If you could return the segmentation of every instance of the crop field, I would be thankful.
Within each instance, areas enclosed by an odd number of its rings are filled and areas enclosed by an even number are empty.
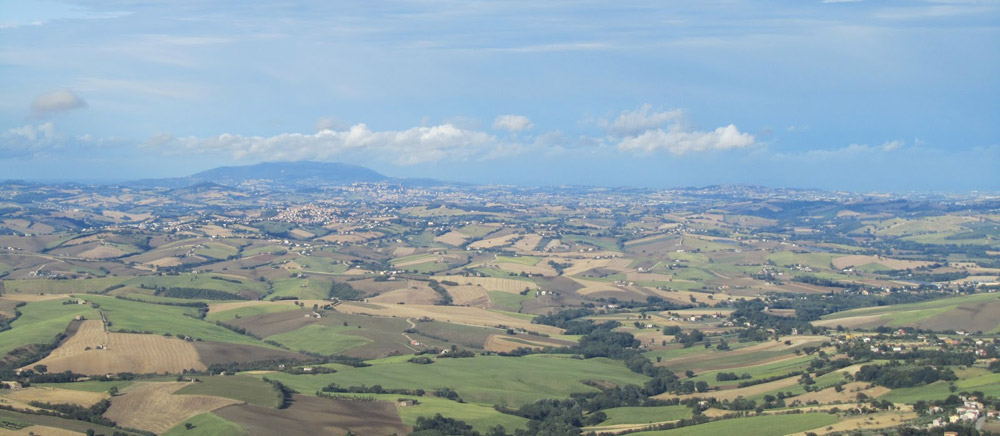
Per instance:
[[[625,424],[639,424],[657,422],[670,421],[691,417],[691,410],[688,406],[678,405],[676,406],[638,407],[623,407],[608,409],[604,411],[608,418],[599,425],[603,426]]]
[[[646,377],[630,372],[618,362],[601,358],[581,360],[552,355],[534,355],[517,358],[493,356],[441,359],[430,365],[416,365],[397,358],[376,360],[371,367],[345,369],[334,374],[306,375],[301,376],[282,374],[267,375],[301,392],[311,392],[331,382],[346,386],[381,384],[385,388],[407,387],[431,390],[447,386],[453,387],[466,402],[489,404],[503,404],[515,407],[543,398],[557,398],[575,392],[593,392],[597,389],[583,384],[585,380],[604,381],[619,385],[644,383]]]
[[[10,324],[12,329],[0,332],[0,353],[6,353],[16,348],[31,344],[44,344],[51,343],[57,335],[63,333],[75,316],[84,316],[90,318],[97,316],[97,312],[89,305],[63,304],[66,299],[53,300],[32,302],[20,308],[23,315]]]
[[[102,296],[88,296],[88,299],[100,304],[101,308],[107,315],[112,324],[108,329],[115,331],[127,330],[148,332],[161,335],[168,333],[175,335],[182,334],[206,341],[214,341],[238,344],[254,345],[268,347],[267,345],[253,338],[239,334],[209,322],[185,314],[195,315],[197,311],[193,308],[155,305],[146,304]]]
[[[325,299],[329,297],[331,282],[314,279],[298,279],[289,278],[274,280],[273,293],[267,297],[272,300],[283,297],[296,297],[300,299]]]
[[[464,285],[447,287],[448,292],[453,300],[453,304],[461,306],[476,306],[480,307],[489,306],[491,302],[488,292],[483,288],[478,286]]]
[[[294,395],[291,405],[286,409],[274,409],[251,404],[234,405],[216,410],[214,414],[229,421],[236,423],[245,428],[249,436],[266,436],[278,434],[298,435],[319,434],[344,434],[348,431],[357,434],[405,434],[409,432],[409,427],[403,424],[394,404],[386,401],[360,401],[323,398],[299,395]]]
[[[824,413],[801,413],[803,414],[769,415],[745,418],[740,418],[711,422],[699,425],[670,430],[631,433],[638,436],[706,436],[743,434],[748,435],[784,435],[824,427],[837,422],[838,417]]]
[[[104,415],[123,426],[160,433],[164,432],[190,418],[237,402],[236,400],[206,395],[174,395],[174,393],[189,383],[172,382],[152,383],[145,382],[134,384],[112,399],[111,406]]]
[[[190,343],[179,339],[146,334],[111,333],[105,331],[101,320],[87,320],[79,323],[74,334],[38,363],[45,365],[53,372],[72,371],[78,373],[90,375],[124,372],[143,374],[148,373],[176,373],[188,369],[203,370],[207,367],[200,361],[196,348]]]
[[[226,420],[212,413],[202,413],[191,418],[163,433],[164,436],[191,436],[196,435],[229,436],[242,436],[248,433],[242,426],[231,421]],[[186,428],[186,424],[193,425],[191,429]]]
[[[27,408],[34,409],[34,407],[27,404],[33,401],[56,404],[71,404],[83,407],[90,407],[108,397],[107,393],[97,392],[77,391],[66,389],[47,387],[30,387],[23,389],[11,390],[0,395],[0,405],[11,406],[17,408]]]
[[[855,309],[826,316],[815,324],[832,327],[838,325],[849,327],[869,327],[883,325],[894,327],[911,326],[922,328],[995,332],[1000,326],[1000,296],[993,294],[977,294],[973,295],[938,299],[924,302],[889,306]]]
[[[535,331],[551,335],[557,335],[561,333],[562,329],[545,325],[533,324],[525,320],[499,313],[478,308],[466,307],[411,305],[360,304],[351,302],[346,302],[336,307],[338,311],[349,313],[406,318],[416,318],[427,317],[435,320],[470,325],[492,327],[503,325],[514,328],[521,328],[531,331]]]
[[[283,344],[293,350],[300,350],[327,355],[340,354],[347,350],[367,344],[372,341],[365,338],[343,333],[356,332],[356,328],[339,326],[313,325],[304,326],[292,331],[267,337],[267,339]]]
[[[281,400],[276,390],[269,384],[255,377],[243,376],[210,376],[208,377],[198,377],[199,382],[188,384],[175,392],[174,395],[206,395],[226,398],[267,407],[278,407]]]
[[[538,285],[532,281],[514,279],[490,277],[475,277],[453,276],[436,276],[437,281],[450,281],[458,283],[461,285],[470,285],[482,287],[488,291],[504,292],[518,294],[526,289],[538,289]]]

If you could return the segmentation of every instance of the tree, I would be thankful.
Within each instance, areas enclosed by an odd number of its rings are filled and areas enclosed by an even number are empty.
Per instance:
[[[195,425],[189,422],[186,422],[184,425],[185,429],[188,430],[195,428]]]
[[[45,374],[48,370],[47,366],[42,364],[38,364],[33,367],[36,373],[37,372],[41,374]]]

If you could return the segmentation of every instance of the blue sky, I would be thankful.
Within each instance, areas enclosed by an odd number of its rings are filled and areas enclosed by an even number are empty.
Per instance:
[[[66,2],[0,0],[0,178],[114,180],[183,175],[217,166],[276,160],[324,160],[361,164],[393,176],[431,177],[482,183],[547,185],[578,184],[665,187],[736,183],[865,191],[1000,191],[1000,1],[613,1],[404,1],[304,2],[100,1]]]

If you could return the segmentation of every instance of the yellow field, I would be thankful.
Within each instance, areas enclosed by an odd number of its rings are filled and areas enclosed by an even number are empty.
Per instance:
[[[95,259],[119,257],[128,253],[114,246],[106,245],[101,246],[98,246],[83,252],[78,255],[78,257]]]
[[[456,286],[447,287],[447,291],[452,298],[454,305],[463,306],[477,306],[481,307],[489,304],[490,300],[486,290],[482,287],[470,285],[460,285]]]
[[[804,404],[814,400],[822,404],[830,404],[836,402],[841,402],[843,403],[855,401],[858,393],[863,393],[872,398],[877,398],[890,392],[890,389],[882,386],[877,386],[870,388],[866,387],[870,384],[863,382],[854,382],[844,385],[842,392],[837,392],[833,387],[814,392],[808,392],[794,398],[800,401]]]
[[[107,393],[99,392],[90,392],[53,388],[46,388],[31,387],[23,389],[12,390],[0,397],[0,405],[9,406],[20,409],[37,409],[28,403],[35,401],[56,404],[71,404],[83,407],[89,407],[108,397]]]
[[[82,322],[75,334],[37,364],[46,364],[51,372],[71,371],[82,374],[97,375],[122,372],[145,373],[177,373],[187,369],[205,370],[206,366],[200,361],[197,351],[191,343],[175,338],[169,338],[158,335],[115,333],[106,332],[100,320],[88,320]],[[107,349],[98,349],[99,345]]]
[[[176,391],[189,384],[184,382],[150,383],[140,382],[126,388],[121,395],[112,398],[112,405],[104,415],[121,426],[161,433],[196,415],[239,402],[231,399],[202,395],[171,395]]]
[[[76,436],[85,434],[60,428],[36,425],[33,425],[17,430],[0,429],[0,436],[11,436],[15,435],[20,436]]]
[[[845,419],[830,426],[826,426],[800,433],[794,433],[795,436],[803,436],[809,433],[820,435],[838,432],[845,433],[856,430],[877,429],[897,426],[904,421],[910,420],[916,418],[917,414],[911,411],[892,411],[890,412],[884,412],[872,415],[864,415]]]
[[[470,236],[457,231],[452,231],[436,237],[434,239],[435,242],[439,242],[447,244],[454,246],[459,246],[465,243],[470,237]]]
[[[770,382],[741,388],[682,395],[674,395],[667,393],[659,395],[653,398],[662,399],[680,398],[683,402],[684,399],[700,397],[713,397],[720,401],[725,400],[733,400],[739,397],[748,397],[794,386],[798,383],[798,377],[790,377]]]
[[[411,287],[386,292],[374,297],[368,298],[367,301],[377,303],[396,304],[400,303],[407,304],[418,304],[430,305],[434,304],[440,300],[441,296],[424,284],[414,289]]]
[[[546,325],[534,324],[526,320],[474,307],[415,305],[407,305],[345,302],[335,307],[337,310],[345,313],[366,314],[406,318],[416,318],[427,317],[435,320],[468,325],[493,327],[499,325],[505,325],[512,328],[520,328],[552,335],[558,335],[562,333],[562,329]]]
[[[503,246],[510,244],[510,241],[518,236],[517,234],[511,234],[509,235],[487,239],[477,241],[470,244],[469,247],[473,249],[489,248],[493,248]]]
[[[508,352],[521,347],[535,348],[554,347],[558,347],[562,345],[560,344],[531,336],[531,337],[522,335],[517,337],[518,340],[523,341],[530,342],[531,345],[516,341],[507,336],[499,335],[491,335],[484,344],[484,348],[488,351],[499,352]]]

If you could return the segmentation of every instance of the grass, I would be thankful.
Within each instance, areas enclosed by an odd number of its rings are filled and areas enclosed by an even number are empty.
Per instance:
[[[259,304],[261,305],[250,306],[218,312],[210,312],[205,319],[209,321],[227,321],[239,318],[251,317],[265,314],[281,312],[292,310],[297,310],[296,306],[289,304]]]
[[[778,435],[794,433],[826,426],[837,422],[837,417],[826,413],[803,413],[801,414],[771,415],[731,419],[711,422],[704,424],[669,430],[632,433],[637,436],[710,436],[730,434],[735,435]]]
[[[307,375],[269,374],[268,378],[274,378],[301,392],[313,392],[331,382],[346,386],[378,384],[387,388],[401,388],[433,390],[443,387],[453,388],[466,402],[482,404],[499,404],[516,407],[544,398],[562,398],[578,392],[593,392],[597,389],[580,383],[585,380],[608,381],[619,385],[644,383],[648,377],[630,372],[621,362],[600,358],[582,360],[552,355],[533,355],[522,357],[480,356],[474,358],[440,359],[429,365],[418,365],[406,362],[408,356],[369,361],[371,367],[346,369],[334,374]]]
[[[209,395],[227,398],[268,407],[278,407],[281,401],[277,391],[269,384],[255,377],[243,376],[211,376],[199,378],[200,382],[190,384],[177,391],[176,394],[181,395],[185,394],[192,395]]]
[[[749,366],[741,366],[728,369],[714,370],[700,373],[695,377],[690,380],[695,381],[705,381],[714,386],[721,384],[732,384],[735,382],[718,382],[715,375],[720,372],[733,372],[740,376],[745,373],[750,375],[750,380],[756,380],[785,374],[806,368],[816,356],[803,356],[775,362]],[[730,365],[746,361],[751,362],[759,359],[759,355],[766,353],[766,352],[737,356],[733,356],[728,359]]]
[[[312,299],[317,300],[329,298],[331,283],[327,281],[306,279],[299,279],[288,278],[274,280],[273,288],[274,292],[267,297],[272,300],[279,297],[297,297],[300,299]]]
[[[949,382],[940,381],[923,386],[895,389],[888,394],[879,398],[889,400],[896,403],[912,403],[919,400],[925,400],[929,401],[943,399],[953,394],[949,388]],[[981,391],[988,396],[1000,396],[1000,374],[995,374],[982,369],[973,369],[963,373],[957,372],[960,379],[954,382],[957,389],[954,394],[961,392]]]
[[[198,312],[195,308],[155,305],[101,296],[88,296],[88,299],[100,304],[101,309],[105,311],[108,318],[112,323],[109,330],[116,331],[128,330],[135,331],[150,332],[156,334],[182,334],[206,341],[212,341],[272,347],[251,337],[242,335],[216,325],[212,322],[201,320],[191,316]]]
[[[541,259],[541,258],[533,256],[496,256],[496,262],[503,263],[512,263],[525,265],[532,266],[536,265]]]
[[[523,301],[533,299],[533,296],[523,296],[518,294],[496,291],[486,291],[494,307],[510,312],[518,312],[521,308],[521,304]]]
[[[677,420],[691,417],[691,408],[681,405],[673,406],[643,407],[621,407],[604,410],[608,418],[600,424],[603,426],[625,424],[639,424]]]
[[[364,345],[370,342],[367,338],[340,333],[348,331],[354,331],[358,329],[349,327],[316,325],[308,325],[301,328],[281,334],[270,336],[266,339],[276,341],[294,350],[301,350],[328,355],[338,354],[349,349]]]
[[[208,412],[193,417],[163,433],[164,436],[239,436],[247,434],[246,430],[238,424],[220,417],[212,413]],[[194,426],[189,430],[184,425],[189,423]]]
[[[98,314],[90,305],[68,304],[62,304],[67,300],[57,299],[30,303],[19,308],[22,314],[18,319],[11,323],[11,329],[0,332],[0,355],[6,354],[12,350],[30,344],[47,344],[52,342],[58,334],[63,333],[75,316],[81,315],[90,319],[99,318]]]
[[[571,242],[590,245],[609,251],[619,251],[617,244],[614,240],[581,235],[565,235],[561,238],[564,243]]]

